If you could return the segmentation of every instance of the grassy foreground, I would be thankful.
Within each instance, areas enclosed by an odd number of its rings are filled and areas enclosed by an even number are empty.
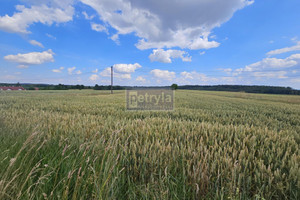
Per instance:
[[[176,91],[176,110],[172,112],[125,112],[125,94],[122,90],[113,95],[106,91],[11,91],[9,92],[0,92],[0,199],[206,199],[300,199],[300,96],[268,95],[222,92],[188,91]]]

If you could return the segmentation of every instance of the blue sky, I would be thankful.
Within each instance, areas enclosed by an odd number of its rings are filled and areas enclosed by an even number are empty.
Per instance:
[[[189,84],[207,85],[212,84],[236,84],[290,86],[300,90],[300,2],[296,0],[266,0],[262,1],[242,0],[189,0],[185,1],[163,0],[67,0],[63,1],[55,0],[40,1],[36,0],[1,0],[0,7],[0,82],[52,83],[96,85],[106,85],[110,83],[109,71],[108,67],[114,65],[115,83],[121,85],[168,85],[175,83],[182,85]]]

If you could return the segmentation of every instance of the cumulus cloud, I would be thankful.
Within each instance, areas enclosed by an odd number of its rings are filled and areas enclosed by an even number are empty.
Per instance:
[[[85,19],[87,20],[91,20],[96,16],[94,15],[89,16],[84,10],[82,13]]]
[[[114,75],[112,75],[116,78],[127,79],[131,79],[131,74],[123,74],[115,72],[114,71]],[[106,77],[110,77],[111,75],[111,68],[109,67],[105,69],[101,72],[100,73],[101,76]]]
[[[300,41],[298,41],[296,45],[289,47],[279,49],[273,50],[267,53],[267,55],[275,55],[284,53],[294,51],[299,51],[300,49]]]
[[[46,36],[52,39],[56,40],[56,36],[55,38],[53,35],[46,33]]]
[[[243,68],[235,69],[237,70],[232,71],[232,75],[235,76],[247,77],[266,78],[274,78],[279,79],[288,78],[288,73],[293,73],[294,69],[292,69],[300,65],[300,54],[293,54],[288,57],[283,59],[275,58],[265,58],[262,60],[252,64],[248,65]]]
[[[280,79],[284,78],[288,78],[289,77],[285,75],[287,75],[287,71],[277,71],[271,72],[265,71],[267,72],[261,71],[263,72],[254,72],[253,75],[254,77],[263,78],[276,78]]]
[[[99,79],[99,76],[96,74],[94,74],[89,77],[89,78],[91,81],[95,81]]]
[[[113,73],[115,78],[126,79],[131,79],[131,74],[135,72],[135,70],[142,67],[140,64],[136,63],[134,64],[117,64],[113,65]],[[100,74],[101,76],[106,77],[110,77],[111,75],[111,68],[109,67],[100,72]]]
[[[142,67],[140,64],[136,63],[134,64],[115,64],[113,67],[113,68],[115,72],[124,73],[131,73],[135,72],[135,70]]]
[[[230,68],[219,68],[219,70],[223,71],[227,73],[228,73],[232,72],[232,69]]]
[[[114,76],[114,77],[124,79],[131,79],[131,74],[120,74],[116,73]]]
[[[248,65],[243,68],[236,69],[234,73],[237,74],[239,74],[243,72],[252,72],[257,71],[270,70],[279,69],[288,68],[296,66],[299,62],[298,60],[300,59],[300,54],[294,54],[284,59],[274,58],[265,58],[262,60],[258,62]]]
[[[200,83],[212,81],[216,81],[219,79],[212,77],[206,77],[208,76],[202,73],[199,73],[195,71],[190,72],[184,71],[180,73],[180,78],[178,79],[182,82],[186,82],[190,80],[192,80],[196,81],[194,82],[199,84]]]
[[[115,43],[119,45],[120,43],[119,39],[119,35],[118,34],[115,34],[109,38],[115,42]]]
[[[149,58],[151,61],[152,62],[156,61],[164,63],[170,63],[172,62],[172,58],[180,58],[185,62],[191,62],[191,58],[188,54],[187,52],[179,50],[166,50],[166,51],[162,49],[154,49],[152,53],[153,54],[150,54]]]
[[[98,69],[96,69],[91,72],[93,73],[98,73]]]
[[[240,77],[226,76],[220,76],[218,77],[214,76],[210,76],[206,74],[197,72],[198,71],[193,71],[187,72],[189,71],[184,71],[180,73],[180,76],[175,79],[176,83],[186,85],[184,84],[200,85],[204,84],[205,85],[225,84],[234,84],[241,83]]]
[[[106,77],[110,77],[111,75],[111,68],[109,67],[107,68],[106,68],[102,71],[100,73],[101,76]]]
[[[140,49],[159,48],[169,48],[176,47],[194,49],[207,49],[219,46],[219,43],[215,41],[209,41],[209,36],[212,29],[219,26],[223,23],[227,21],[233,16],[234,12],[247,6],[253,3],[253,0],[215,0],[211,1],[203,0],[176,1],[170,0],[163,0],[165,1],[156,0],[81,0],[81,2],[94,8],[100,16],[101,20],[108,24],[117,31],[117,34],[124,34],[135,33],[140,39],[136,46]]]
[[[136,79],[136,81],[143,83],[147,82],[146,81],[146,79],[141,76],[138,76]]]
[[[34,46],[40,46],[38,47],[44,48],[44,46],[39,42],[35,40],[30,40],[29,43]]]
[[[116,72],[114,72],[114,77],[116,78],[127,79],[131,79],[131,74],[124,74]],[[111,75],[110,67],[107,68],[101,72],[100,71],[100,76],[106,77],[110,77]]]
[[[173,72],[166,70],[155,69],[150,72],[155,78],[159,79],[168,80],[170,81],[175,78],[176,75],[175,72]]]
[[[189,72],[183,71],[185,72],[181,72],[180,75],[185,79],[194,79],[193,74],[190,72]]]
[[[28,68],[28,66],[26,65],[18,65],[17,68],[24,69]]]
[[[217,70],[221,71],[226,72],[224,73],[231,74],[233,70],[234,69],[229,68],[220,68]]]
[[[94,30],[98,32],[104,32],[108,34],[108,31],[106,27],[100,24],[92,23],[91,22],[91,26],[92,30]]]
[[[300,58],[300,54],[292,54],[292,55],[288,57],[288,59],[299,60]]]
[[[28,8],[23,5],[16,5],[16,12],[12,16],[6,15],[0,17],[0,30],[13,33],[20,33],[27,34],[31,32],[27,30],[29,26],[35,23],[40,23],[48,25],[52,25],[54,23],[62,23],[67,22],[72,20],[73,18],[74,9],[72,5],[73,1],[68,0],[63,2],[59,2],[58,0],[34,1],[26,0],[32,5]]]
[[[64,68],[65,67],[61,67],[58,69],[53,69],[52,72],[57,73],[61,73]]]
[[[4,59],[11,62],[15,62],[21,64],[18,66],[21,68],[26,68],[24,67],[20,67],[21,66],[35,65],[42,64],[46,62],[54,62],[53,54],[54,56],[54,54],[52,50],[50,48],[49,50],[42,52],[33,52],[24,54],[10,55],[4,56]]]
[[[68,70],[68,74],[71,75],[73,74],[73,72],[76,68],[77,67],[73,67],[66,69]]]

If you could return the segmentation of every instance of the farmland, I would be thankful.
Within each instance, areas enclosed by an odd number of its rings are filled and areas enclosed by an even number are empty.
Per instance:
[[[223,92],[176,90],[175,110],[171,112],[145,111],[125,111],[125,91],[118,91],[111,95],[106,91],[81,91],[72,90],[68,91],[20,91],[0,92],[0,199],[230,199],[300,199],[300,96],[274,95]]]

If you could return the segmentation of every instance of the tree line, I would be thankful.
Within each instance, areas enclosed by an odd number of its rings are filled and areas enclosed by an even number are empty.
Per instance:
[[[222,91],[239,92],[254,93],[273,94],[285,94],[296,95],[300,95],[300,90],[296,90],[291,88],[292,87],[269,86],[265,86],[249,85],[251,86],[243,85],[208,85],[204,86],[196,85],[186,85],[182,86],[178,86],[178,89],[198,90],[217,91]]]
[[[188,90],[197,90],[218,91],[242,92],[251,93],[275,94],[300,95],[300,90],[297,90],[290,87],[271,86],[243,85],[203,85],[205,86],[199,85],[188,85],[178,86],[177,84],[173,84],[170,86],[153,86],[149,87],[129,86],[113,86],[113,90],[137,89],[140,88],[149,88],[153,89],[157,88],[159,89],[166,88]],[[108,85],[100,85],[96,84],[95,86],[75,85],[71,85],[59,84],[55,85],[45,84],[22,84],[18,83],[14,84],[4,83],[0,83],[0,86],[21,86],[28,90],[34,90],[37,88],[40,90],[65,90],[76,89],[81,90],[85,89],[102,90],[110,90],[112,86]]]

